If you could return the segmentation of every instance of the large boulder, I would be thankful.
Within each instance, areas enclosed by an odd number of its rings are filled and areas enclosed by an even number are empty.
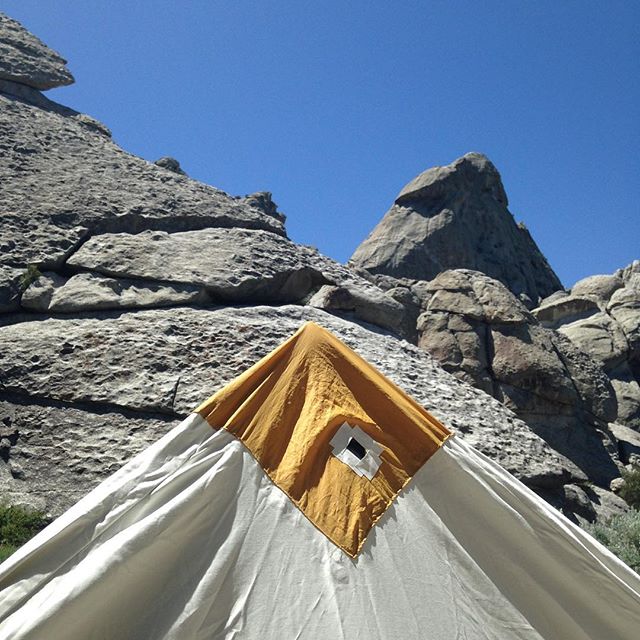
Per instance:
[[[391,208],[367,238],[354,252],[351,262],[373,273],[428,281],[447,269],[465,268],[480,271],[500,281],[530,306],[563,287],[524,226],[516,223],[508,209],[507,197],[497,170],[484,155],[469,153],[449,165],[430,169],[421,174],[404,187]]]
[[[532,315],[503,284],[481,273],[468,270],[445,271],[426,285],[427,298],[426,307],[418,320],[419,346],[433,355],[448,372],[496,397],[512,410],[555,449],[573,461],[594,482],[606,488],[612,480],[620,475],[613,436],[608,432],[607,424],[616,418],[616,404],[613,389],[601,366],[587,355],[581,352],[565,337],[541,326]]]
[[[558,494],[565,484],[585,481],[585,476],[568,459],[552,451],[503,405],[445,372],[429,355],[404,341],[307,306],[183,308],[126,312],[101,312],[88,317],[28,318],[0,328],[0,339],[7,348],[0,351],[3,386],[0,392],[4,449],[0,461],[0,488],[5,496],[60,512],[133,453],[163,433],[208,396],[270,351],[309,319],[333,331],[454,430],[534,488]]]
[[[91,273],[80,273],[68,278],[52,272],[44,274],[28,288],[22,296],[21,303],[24,308],[38,312],[57,314],[68,314],[109,309],[155,308],[190,304],[200,304],[209,301],[205,291],[200,287],[188,284],[151,282],[122,278],[110,278]]]
[[[569,338],[576,346],[599,360],[609,370],[614,369],[626,360],[628,353],[628,344],[620,324],[610,315],[605,311],[600,311],[590,316],[561,326],[557,329]]]
[[[183,232],[146,231],[138,234],[104,234],[93,237],[68,259],[67,265],[76,269],[89,270],[109,277],[194,285],[202,287],[217,301],[294,301],[302,299],[313,287],[324,283],[322,274],[312,266],[306,251],[285,238],[266,231],[235,228],[227,229],[214,228]]]
[[[595,275],[579,281],[563,296],[545,299],[533,313],[545,327],[554,328],[567,337],[580,349],[601,363],[610,379],[616,394],[618,407],[617,422],[640,431],[640,260],[611,275]]]
[[[322,255],[314,248],[296,244],[284,237],[266,231],[237,228],[211,228],[184,232],[144,231],[138,234],[102,234],[92,237],[71,255],[64,265],[64,275],[51,271],[41,275],[22,293],[21,306],[27,310],[56,314],[65,314],[109,309],[162,307],[189,304],[200,306],[223,303],[244,304],[301,302],[334,313],[351,316],[393,331],[402,336],[413,335],[415,326],[407,319],[415,317],[401,302],[346,267]]]
[[[0,79],[8,80],[41,90],[72,84],[75,80],[66,66],[66,61],[57,53],[48,47],[16,21],[0,12]]]
[[[345,311],[353,313],[356,317],[366,322],[393,330],[400,335],[406,335],[413,332],[411,327],[405,326],[405,319],[407,311],[404,305],[392,297],[372,287],[367,289],[359,287],[353,287],[348,285],[324,285],[309,300],[309,306],[333,312]]]

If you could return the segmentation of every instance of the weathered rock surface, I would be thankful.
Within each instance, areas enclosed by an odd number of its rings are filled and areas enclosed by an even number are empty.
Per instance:
[[[585,478],[571,462],[553,452],[504,406],[444,372],[431,357],[412,345],[307,306],[264,307],[153,310],[124,313],[102,313],[93,317],[25,321],[0,328],[0,341],[8,347],[0,355],[0,369],[3,373],[0,395],[6,410],[22,417],[9,420],[1,488],[16,495],[30,494],[52,509],[63,509],[78,493],[51,495],[51,476],[66,478],[65,485],[78,474],[88,474],[89,483],[81,482],[83,490],[130,454],[139,449],[216,390],[274,348],[304,322],[311,319],[329,328],[465,438],[533,486],[551,490]],[[57,446],[56,453],[41,464],[58,468],[43,475],[39,471],[39,454]],[[67,458],[62,454],[73,438],[83,440]],[[25,473],[11,473],[17,464]],[[107,455],[106,471],[100,458]]]
[[[308,301],[311,306],[329,311],[344,311],[351,312],[358,318],[366,322],[382,327],[391,329],[403,336],[412,331],[412,327],[405,326],[407,311],[403,304],[392,297],[374,289],[373,287],[365,289],[357,286],[341,286],[325,285]]]
[[[0,166],[0,215],[2,222],[0,237],[0,263],[15,266],[34,263],[45,269],[59,267],[82,239],[96,234],[112,232],[137,233],[146,229],[178,231],[211,227],[239,227],[264,229],[284,236],[284,228],[280,219],[212,187],[202,184],[126,153],[109,138],[71,115],[65,115],[21,101],[11,96],[0,94],[0,153],[4,159]]]
[[[621,424],[613,423],[610,425],[610,430],[616,440],[621,461],[627,465],[636,466],[640,466],[640,434],[636,431]]]
[[[640,260],[611,275],[597,275],[581,280],[562,297],[544,300],[534,314],[543,325],[554,328],[566,336],[580,349],[602,363],[616,393],[618,408],[617,421],[640,431]]]
[[[137,234],[102,234],[93,237],[76,250],[65,264],[65,272],[81,271],[70,278],[48,271],[24,292],[21,302],[24,309],[42,312],[67,313],[104,309],[161,307],[190,303],[200,305],[216,302],[249,303],[268,302],[272,303],[303,302],[311,297],[310,304],[333,313],[346,314],[408,336],[415,332],[415,314],[393,297],[344,266],[320,254],[313,248],[295,244],[284,237],[260,230],[212,228],[195,231],[172,233],[148,230]],[[19,296],[13,295],[10,309],[14,309]]]
[[[20,283],[23,273],[22,269],[5,266],[0,264],[0,313],[12,311],[18,309],[20,297]]]
[[[0,12],[0,78],[5,79],[30,86],[40,90],[44,90],[74,83],[74,78],[66,67],[66,61],[57,53],[48,47],[16,21]]]
[[[507,198],[498,171],[488,159],[480,154],[470,153],[447,166],[429,169],[405,186],[390,209],[364,242],[355,251],[351,259],[353,263],[372,272],[420,280],[431,280],[444,270],[464,268],[480,271],[500,281],[530,306],[535,306],[539,300],[563,287],[523,225],[517,225],[507,207]]]
[[[273,201],[271,192],[262,191],[260,192],[256,192],[239,198],[240,201],[267,214],[267,215],[275,217],[284,223],[287,217],[282,212],[278,211],[277,204]]]
[[[571,321],[575,321],[589,318],[600,310],[596,301],[587,297],[571,296],[568,294],[561,296],[554,294],[543,301],[542,305],[533,311],[536,317],[545,327],[554,328],[564,320],[571,318]]]
[[[163,156],[154,162],[155,165],[166,169],[180,175],[186,176],[187,174],[182,169],[180,165],[179,161],[172,157],[168,156]]]
[[[104,409],[93,407],[86,409],[52,401],[41,403],[32,398],[14,398],[0,401],[0,491],[4,500],[22,504],[57,515],[73,504],[107,476],[114,472],[132,456],[155,441],[179,421],[173,416],[149,416],[129,411]]]
[[[616,394],[618,402],[618,412],[617,421],[623,424],[628,425],[640,432],[640,384],[639,380],[640,376],[627,366],[622,366],[611,373],[611,382]]]
[[[22,297],[21,303],[24,308],[43,313],[64,314],[108,309],[153,308],[191,304],[203,304],[210,301],[204,290],[190,284],[145,282],[137,280],[106,278],[92,273],[81,273],[67,279],[54,273],[46,273],[26,290]]]
[[[616,290],[624,286],[624,280],[617,274],[611,275],[596,275],[590,276],[579,281],[571,288],[571,293],[575,296],[596,299],[609,299]]]
[[[21,305],[25,308],[43,312],[49,309],[54,292],[60,290],[68,279],[54,272],[46,272],[38,277],[26,290],[22,295],[20,301]]]
[[[539,325],[531,313],[500,283],[481,273],[467,270],[455,270],[442,273],[426,286],[429,296],[425,310],[418,320],[419,345],[438,359],[446,370],[496,397],[513,411],[554,448],[568,457],[593,480],[605,488],[620,473],[616,460],[616,448],[606,424],[616,418],[616,405],[613,390],[605,373],[597,363],[574,347],[566,338]]]
[[[628,344],[621,326],[607,312],[598,312],[587,317],[559,327],[560,331],[582,350],[589,353],[603,363],[608,369],[612,369],[621,364],[626,358],[628,350]]]
[[[605,490],[597,486],[586,486],[586,491],[589,498],[592,502],[593,507],[596,518],[600,521],[606,521],[617,515],[620,515],[629,511],[629,507],[627,503],[613,492]]]
[[[324,281],[320,272],[313,268],[306,252],[290,241],[272,232],[237,229],[208,229],[171,234],[161,231],[148,231],[137,234],[106,234],[93,237],[80,248],[66,263],[72,267],[87,269],[112,277],[190,284],[204,287],[216,300],[237,301],[295,301],[304,297],[314,285],[320,286]]]

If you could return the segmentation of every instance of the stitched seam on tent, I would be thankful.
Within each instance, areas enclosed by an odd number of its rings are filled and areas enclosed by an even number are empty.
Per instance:
[[[402,485],[393,495],[386,507],[380,514],[373,519],[371,526],[358,546],[354,555],[353,556],[347,551],[343,549],[347,554],[354,558],[360,553],[370,533],[387,511],[417,474],[432,457],[438,453],[438,452],[447,441],[454,436],[454,432],[450,432],[445,437],[437,446],[437,449],[431,453],[416,470]]]
[[[424,461],[416,470],[413,475],[408,478],[386,503],[384,510],[377,516],[371,520],[371,526],[356,548],[353,554],[329,534],[321,529],[305,512],[288,492],[275,481],[260,461],[242,440],[242,439],[225,427],[217,427],[210,425],[213,431],[217,431],[224,430],[240,443],[244,449],[248,452],[262,470],[273,486],[284,494],[294,506],[306,519],[317,530],[326,538],[350,557],[354,559],[357,557],[374,527],[405,488],[422,468],[442,447],[455,433],[451,432],[446,435],[442,442],[438,443],[436,450],[427,457]]]

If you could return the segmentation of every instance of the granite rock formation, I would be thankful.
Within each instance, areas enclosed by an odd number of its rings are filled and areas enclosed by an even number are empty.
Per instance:
[[[418,319],[418,344],[437,359],[447,371],[492,395],[508,407],[555,449],[571,459],[588,477],[590,481],[606,490],[620,474],[615,438],[607,426],[616,419],[617,411],[614,391],[603,369],[562,335],[541,326],[535,318],[501,283],[478,272],[467,270],[450,270],[442,273],[427,285],[428,298],[423,312]]]
[[[0,79],[8,80],[41,90],[72,84],[75,80],[66,66],[66,61],[58,54],[48,47],[16,21],[0,12]]]
[[[640,260],[635,262],[611,275],[596,275],[581,280],[566,292],[560,292],[546,300],[533,312],[542,325],[556,329],[580,349],[601,363],[610,379],[616,394],[618,407],[617,421],[640,432]]]
[[[170,158],[154,164],[122,151],[102,122],[46,99],[35,84],[16,74],[0,80],[0,437],[0,490],[6,499],[38,506],[56,515],[138,451],[165,432],[206,397],[264,355],[309,319],[328,327],[466,439],[570,515],[590,519],[626,508],[623,502],[603,486],[590,484],[594,474],[574,452],[601,427],[593,422],[568,435],[566,443],[540,437],[509,408],[527,374],[527,354],[522,352],[522,371],[511,371],[506,357],[499,379],[485,366],[480,346],[461,357],[465,364],[450,374],[423,348],[430,329],[428,315],[442,312],[449,292],[421,279],[397,278],[341,264],[287,238],[282,215],[266,190],[239,197],[189,179]],[[456,340],[473,342],[472,332],[496,332],[510,350],[524,348],[523,335],[536,342],[549,381],[560,384],[551,401],[564,408],[575,399],[581,411],[603,422],[610,416],[610,395],[595,383],[601,379],[597,365],[542,329],[504,287],[487,278],[480,290],[459,299],[462,308],[449,313],[473,328],[446,327]],[[462,189],[461,212],[506,210],[506,198],[495,172],[482,157],[471,156],[451,171],[454,181],[467,174],[473,184]],[[510,263],[515,291],[531,301],[558,288],[552,273],[531,249],[528,265]],[[431,206],[433,190],[424,180],[401,197],[402,208]],[[31,75],[51,73],[51,52],[33,53]],[[0,41],[9,58],[16,27],[0,20]],[[544,392],[525,394],[532,416],[538,409]],[[613,451],[608,465],[598,457],[598,473],[605,475],[618,462]],[[525,247],[527,236],[515,226],[509,232]],[[526,278],[523,271],[533,265],[533,276]]]
[[[429,169],[418,176],[403,188],[390,209],[352,256],[352,263],[373,273],[428,281],[447,269],[465,268],[480,271],[502,282],[529,307],[536,306],[539,300],[562,288],[560,282],[524,226],[516,223],[508,209],[508,200],[497,169],[484,155],[469,153],[447,166]]]

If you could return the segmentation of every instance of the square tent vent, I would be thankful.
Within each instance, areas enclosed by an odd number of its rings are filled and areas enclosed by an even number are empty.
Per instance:
[[[343,463],[350,467],[355,473],[370,480],[375,476],[382,462],[380,457],[383,447],[357,426],[352,427],[345,421],[333,437],[330,443],[332,447],[334,456]]]

